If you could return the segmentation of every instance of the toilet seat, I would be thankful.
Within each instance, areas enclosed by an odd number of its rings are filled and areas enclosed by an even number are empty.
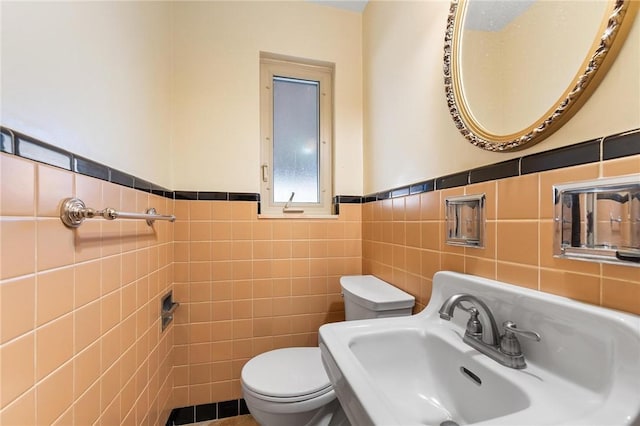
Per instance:
[[[320,349],[316,347],[294,347],[274,350],[264,353],[253,358],[243,367],[241,375],[243,387],[257,398],[271,402],[288,403],[308,400],[319,397],[333,391],[332,386],[322,364]]]

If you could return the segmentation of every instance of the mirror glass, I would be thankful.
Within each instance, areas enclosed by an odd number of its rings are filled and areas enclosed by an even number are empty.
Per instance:
[[[594,89],[612,60],[623,38],[637,7],[628,1],[590,0],[576,1],[556,0],[459,0],[452,2],[445,41],[445,83],[450,111],[459,130],[473,143],[483,148],[496,151],[518,149],[547,137],[572,115]]]

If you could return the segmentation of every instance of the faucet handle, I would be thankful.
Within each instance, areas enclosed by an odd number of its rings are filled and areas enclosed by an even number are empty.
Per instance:
[[[500,351],[506,355],[517,356],[522,356],[521,346],[516,336],[516,334],[533,340],[540,341],[541,337],[537,332],[518,329],[513,321],[505,321],[503,325],[505,332],[500,341]]]
[[[470,317],[466,325],[466,334],[469,334],[481,340],[483,332],[483,328],[481,323],[478,318],[479,312],[475,307],[471,307],[465,310],[470,313]]]
[[[540,334],[534,331],[522,330],[517,328],[516,324],[511,321],[506,321],[502,324],[505,330],[505,337],[509,333],[514,333],[526,338],[537,341],[541,340]]]

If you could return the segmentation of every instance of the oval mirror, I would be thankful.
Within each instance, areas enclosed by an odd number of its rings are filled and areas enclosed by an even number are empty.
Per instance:
[[[628,32],[640,2],[629,0],[589,0],[585,1],[549,0],[452,0],[445,38],[444,61],[445,89],[449,110],[456,125],[465,138],[478,147],[492,151],[504,151],[522,149],[539,142],[553,133],[576,112],[594,90],[613,61]]]

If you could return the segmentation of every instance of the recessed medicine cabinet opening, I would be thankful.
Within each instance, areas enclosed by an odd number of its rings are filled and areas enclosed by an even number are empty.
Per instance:
[[[620,177],[557,185],[553,187],[555,212],[554,256],[560,257],[640,266],[640,174]]]
[[[475,195],[470,195],[451,197],[446,198],[445,202],[446,220],[446,244],[453,245],[480,248],[484,248],[485,206],[485,194],[479,194]]]

